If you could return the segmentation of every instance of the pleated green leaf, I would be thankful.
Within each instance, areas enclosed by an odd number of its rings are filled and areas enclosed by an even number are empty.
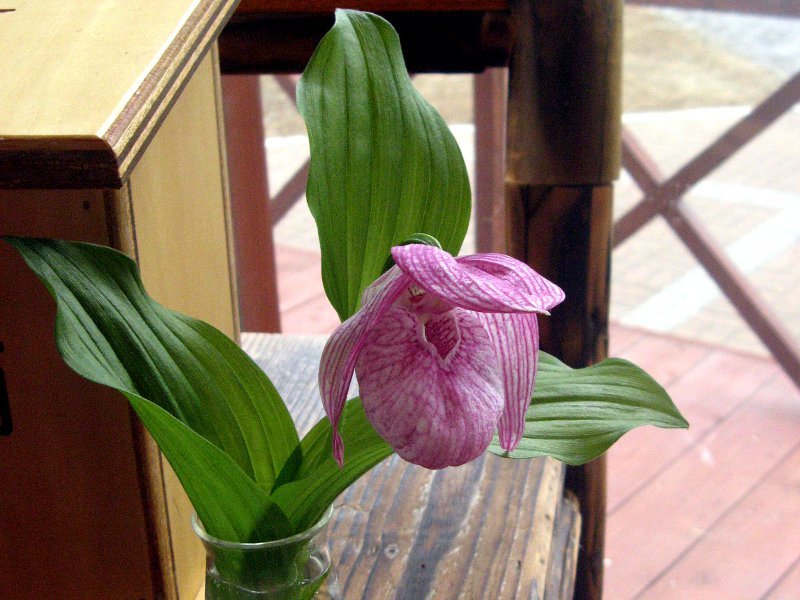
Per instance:
[[[393,453],[392,449],[377,433],[367,418],[359,397],[346,402],[339,427],[345,446],[344,466],[340,469],[332,455],[332,430],[330,422],[326,417],[317,423],[301,442],[303,461],[294,474],[294,480],[278,487],[272,497],[282,508],[294,527],[302,530],[316,523],[336,498],[361,476]]]
[[[295,533],[284,513],[268,494],[243,472],[229,456],[159,406],[134,394],[125,393],[132,406],[173,467],[205,528],[210,534],[221,539],[254,542],[284,538]]]
[[[300,440],[285,405],[269,379],[236,344],[210,325],[164,308],[145,294],[135,263],[119,252],[95,245],[33,239],[7,238],[57,300],[56,341],[64,361],[76,372],[89,380],[117,389],[129,397],[145,399],[140,402],[131,401],[141,414],[143,402],[152,402],[216,449],[216,454],[207,448],[194,466],[170,436],[157,440],[186,487],[201,494],[217,493],[218,485],[213,482],[225,460],[237,468],[239,487],[230,494],[249,494],[255,485],[267,497],[279,472],[293,469],[289,459]],[[201,517],[208,531],[216,536],[215,522],[206,514]],[[197,496],[191,498],[197,510],[208,499]],[[253,499],[260,507],[264,500]]]
[[[298,105],[308,130],[312,155],[307,190],[308,203],[318,227],[322,256],[322,277],[327,296],[343,321],[356,311],[362,290],[380,275],[391,248],[415,233],[432,234],[450,254],[457,254],[465,236],[470,214],[470,192],[466,169],[458,146],[442,118],[414,89],[405,68],[397,34],[383,18],[367,13],[338,10],[334,28],[321,41],[303,75],[297,93]]]
[[[573,465],[582,464],[602,454],[627,431],[642,425],[652,425],[665,428],[687,428],[688,424],[663,388],[644,371],[628,361],[620,359],[608,359],[587,368],[573,369],[544,352],[540,352],[539,368],[531,404],[526,414],[525,432],[519,445],[511,454],[504,453],[496,437],[488,449],[493,453],[514,458],[526,458],[548,455]]]

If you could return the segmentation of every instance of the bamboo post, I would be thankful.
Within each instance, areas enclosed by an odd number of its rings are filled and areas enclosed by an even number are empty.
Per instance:
[[[611,249],[613,181],[617,178],[620,166],[622,0],[512,0],[512,22],[514,41],[509,70],[506,195],[506,242],[509,253],[525,261],[565,290],[567,300],[548,317],[540,320],[542,348],[575,367],[586,366],[607,357],[610,254]],[[602,457],[582,467],[568,469],[567,485],[578,496],[583,519],[575,598],[596,599],[602,596],[603,544],[605,524],[605,461]]]

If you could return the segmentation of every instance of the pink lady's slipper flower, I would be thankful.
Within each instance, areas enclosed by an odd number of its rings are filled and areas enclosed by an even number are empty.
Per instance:
[[[497,427],[502,448],[513,451],[522,437],[526,412],[534,386],[539,340],[537,313],[545,313],[565,298],[562,290],[521,262],[501,254],[480,254],[457,258],[433,246],[414,244],[391,248],[395,265],[364,291],[361,310],[340,325],[328,340],[322,355],[319,380],[323,404],[333,426],[333,453],[340,467],[343,463],[344,446],[337,429],[354,369],[366,415],[377,431],[404,460],[432,469],[464,464],[477,457],[487,448]]]

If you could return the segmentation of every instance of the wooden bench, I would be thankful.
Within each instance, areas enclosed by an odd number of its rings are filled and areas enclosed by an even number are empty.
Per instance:
[[[461,467],[432,471],[409,464],[394,455],[357,481],[338,501],[328,531],[334,567],[344,598],[377,600],[434,598],[438,600],[461,599],[572,599],[580,529],[580,517],[576,498],[564,490],[564,465],[550,458],[519,461],[488,455]],[[302,434],[324,417],[317,384],[319,361],[325,339],[320,337],[248,333],[242,336],[242,346],[271,378],[288,405]]]

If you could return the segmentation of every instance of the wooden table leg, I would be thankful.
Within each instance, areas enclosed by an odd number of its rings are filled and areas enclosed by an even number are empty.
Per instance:
[[[509,253],[527,262],[566,291],[566,301],[540,322],[542,347],[576,368],[605,359],[608,345],[608,313],[613,189],[611,183],[618,176],[620,162],[621,0],[513,0],[512,7],[513,46],[509,72],[508,140],[506,190],[506,242]],[[568,472],[567,484],[580,501],[583,522],[575,594],[576,599],[597,599],[602,596],[603,544],[605,516],[605,462],[603,458]]]

